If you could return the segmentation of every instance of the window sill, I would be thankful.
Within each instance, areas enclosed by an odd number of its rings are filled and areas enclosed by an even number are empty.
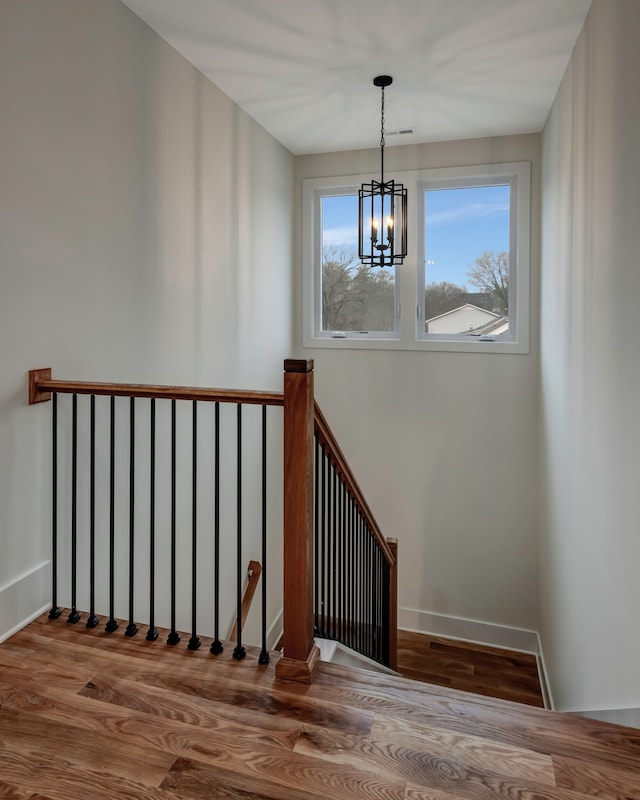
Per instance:
[[[485,354],[529,354],[529,348],[528,343],[513,341],[481,341],[477,339],[461,340],[422,340],[407,341],[396,338],[378,338],[363,336],[333,338],[329,336],[315,337],[305,337],[303,348],[362,350],[389,350],[410,351],[480,353]]]

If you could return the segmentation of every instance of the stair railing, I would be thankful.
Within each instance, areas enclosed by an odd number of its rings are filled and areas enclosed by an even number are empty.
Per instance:
[[[314,544],[315,563],[314,598],[314,623],[316,636],[339,641],[354,650],[393,669],[397,668],[397,540],[384,537],[337,441],[317,403],[315,409],[315,471]]]
[[[29,403],[52,401],[52,604],[49,617],[59,618],[58,587],[61,570],[68,578],[69,624],[81,622],[80,608],[89,609],[84,622],[89,629],[98,626],[97,608],[108,618],[104,629],[112,634],[119,628],[115,606],[128,614],[125,636],[132,637],[139,633],[136,621],[148,616],[147,640],[157,640],[157,605],[163,605],[169,646],[180,642],[177,619],[190,621],[191,633],[187,648],[195,650],[201,646],[197,628],[206,615],[210,620],[202,625],[214,637],[209,650],[215,655],[221,653],[221,584],[230,585],[229,575],[235,573],[235,659],[244,659],[242,597],[245,574],[246,527],[253,525],[253,548],[259,548],[262,568],[261,665],[269,662],[267,643],[267,503],[268,493],[267,408],[284,406],[284,396],[278,393],[163,386],[77,382],[52,380],[50,368],[29,373]],[[260,508],[259,519],[247,520],[249,509],[242,494],[248,471],[260,486],[261,499],[250,497],[251,506]],[[260,440],[252,443],[253,463],[246,464],[246,429],[250,425]],[[137,588],[148,585],[148,598]],[[60,403],[64,395],[71,395],[70,403]],[[201,558],[202,550],[207,552],[206,565]],[[209,463],[204,477],[202,462]],[[253,408],[252,421],[246,408]]]
[[[29,403],[52,401],[52,618],[59,618],[58,583],[63,561],[69,576],[70,625],[81,621],[79,593],[88,611],[84,624],[90,628],[98,625],[97,603],[105,605],[106,631],[116,631],[116,585],[128,591],[126,636],[137,636],[136,610],[142,606],[135,582],[140,569],[139,507],[142,497],[146,506],[144,543],[148,550],[147,640],[157,639],[156,604],[165,597],[158,590],[157,552],[163,547],[169,563],[168,597],[169,645],[178,644],[177,615],[183,592],[178,590],[177,563],[190,555],[190,649],[199,649],[198,622],[203,615],[197,592],[203,583],[212,586],[212,654],[222,653],[220,630],[221,583],[235,570],[237,638],[233,656],[239,660],[247,655],[242,643],[242,592],[245,575],[243,548],[246,508],[243,498],[243,408],[260,406],[260,558],[262,565],[261,665],[268,663],[267,632],[267,505],[274,500],[266,483],[274,467],[267,449],[267,407],[282,407],[283,467],[283,654],[276,664],[277,678],[310,683],[319,658],[313,635],[332,638],[388,666],[395,667],[397,623],[397,543],[383,536],[331,430],[314,401],[312,360],[285,360],[284,393],[52,380],[50,368],[29,372]],[[221,565],[223,526],[220,515],[223,501],[235,492],[235,563],[230,571]],[[164,486],[169,519],[167,543],[157,538],[163,525],[157,507]],[[213,452],[207,485],[199,474],[199,453],[208,446]],[[236,440],[235,459],[221,458],[221,436]],[[202,581],[199,557],[203,543],[210,547],[210,570]],[[99,536],[97,514],[97,506],[108,511],[108,536]],[[160,487],[160,450],[169,455],[170,475]],[[191,491],[176,488],[186,463],[190,460]],[[212,504],[212,513],[204,527],[199,520],[203,493]],[[62,495],[59,485],[60,461],[65,465],[64,483],[70,485],[70,497]],[[140,455],[138,444],[141,422],[149,454]],[[78,560],[89,563],[89,577],[78,579]],[[211,438],[204,445],[198,428],[203,417]],[[157,434],[157,419],[163,413],[165,436]],[[143,494],[138,489],[140,469],[146,476]],[[59,412],[59,395],[72,397]],[[235,472],[235,488],[230,488],[228,472]],[[187,516],[191,529],[187,537],[182,533]],[[227,408],[224,424],[221,420],[221,405]],[[199,413],[200,405],[208,406],[208,413]],[[96,399],[106,396],[99,409]],[[230,417],[227,407],[236,406]]]

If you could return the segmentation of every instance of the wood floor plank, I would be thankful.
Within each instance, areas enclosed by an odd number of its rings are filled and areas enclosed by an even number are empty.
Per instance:
[[[553,756],[553,763],[557,785],[566,788],[579,792],[589,797],[596,797],[602,800],[640,800],[640,763],[634,772],[587,764],[583,761],[561,757]]]
[[[466,800],[460,796],[454,793],[447,792],[440,790],[408,785],[405,791],[405,800]]]
[[[194,698],[181,692],[158,689],[127,681],[112,680],[111,676],[98,675],[94,677],[78,694],[98,701],[144,714],[178,722],[195,727],[203,731],[213,731],[226,737],[246,737],[251,733],[254,741],[291,751],[302,729],[301,723],[287,718],[276,718],[287,723],[275,729],[261,726],[262,715],[257,718],[255,714],[249,723],[246,718],[239,722],[216,714],[219,704],[214,705],[201,698]]]
[[[118,742],[128,743],[133,747],[149,748],[166,755],[173,762],[177,756],[194,757],[212,762],[223,760],[242,765],[242,758],[248,754],[268,754],[272,751],[291,749],[287,734],[277,732],[261,731],[251,728],[242,728],[242,734],[231,737],[223,730],[205,730],[179,722],[142,714],[85,697],[64,695],[42,689],[33,689],[20,695],[5,696],[0,683],[0,704],[17,711],[24,710],[37,717],[43,726],[52,722],[73,723],[87,737],[92,732],[108,734],[117,738]]]
[[[336,681],[344,668],[333,664],[322,664],[315,682],[308,691],[318,697],[324,692],[331,692],[334,701],[426,725],[433,725],[455,732],[464,732],[472,728],[474,735],[542,753],[554,753],[629,769],[637,768],[640,763],[640,730],[626,729],[567,714],[553,714],[554,724],[550,725],[549,711],[437,687],[433,687],[387,676],[389,688],[385,690],[380,676],[372,677],[369,691],[360,676],[354,676],[352,682],[341,684]]]
[[[217,767],[213,768],[200,762],[186,759],[178,759],[164,782],[163,787],[179,794],[181,798],[192,800],[252,800],[318,800],[318,794],[306,790],[303,785],[293,787],[274,782],[247,772],[241,774]]]
[[[541,783],[555,785],[555,775],[551,756],[485,739],[472,735],[472,731],[464,734],[456,733],[434,727],[415,724],[377,714],[370,736],[374,738],[401,742],[407,746],[417,749],[427,750],[435,755],[453,760],[465,766],[478,769],[487,768],[493,772],[512,776],[524,780],[531,780]]]
[[[20,675],[30,678],[36,671],[49,685],[73,691],[77,691],[91,676],[94,670],[88,668],[83,670],[74,665],[63,667],[51,663],[51,660],[42,654],[36,658],[25,659],[17,652],[13,652],[0,647],[0,676],[6,676],[10,674],[16,678]]]
[[[535,655],[470,643],[443,639],[429,635],[410,631],[398,631],[398,671],[405,677],[425,682],[544,708],[544,703],[537,663]]]
[[[543,782],[537,781],[529,775],[519,775],[520,770],[513,768],[513,762],[500,765],[507,767],[502,774],[497,773],[488,753],[486,762],[477,767],[469,765],[460,747],[439,746],[436,740],[413,741],[419,747],[412,747],[403,737],[394,742],[371,737],[357,737],[325,731],[303,731],[295,747],[295,752],[322,757],[333,763],[337,762],[354,766],[365,763],[369,770],[417,785],[439,787],[437,775],[442,771],[453,774],[465,784],[465,789],[472,798],[476,796],[479,775],[492,774],[492,788],[510,785],[511,781],[535,783],[537,791],[550,791],[555,785],[553,770],[550,763],[542,773]]]
[[[34,663],[55,665],[55,669],[68,670],[79,664],[84,675],[106,669],[128,670],[132,676],[140,672],[146,674],[154,670],[158,675],[174,674],[176,679],[191,675],[199,679],[225,677],[241,681],[245,680],[253,686],[271,686],[275,678],[275,664],[257,669],[255,665],[245,661],[237,661],[229,655],[216,657],[209,655],[195,660],[191,651],[174,649],[167,645],[151,643],[149,648],[131,646],[129,639],[115,640],[101,634],[76,636],[73,627],[59,629],[49,628],[46,636],[40,631],[34,634],[31,629],[22,631],[10,640],[15,652],[19,653],[22,642],[42,650]]]
[[[30,757],[48,756],[53,759],[61,756],[77,769],[93,768],[109,770],[115,775],[128,779],[132,779],[149,786],[159,786],[175,759],[174,755],[131,742],[125,742],[115,737],[44,718],[38,714],[26,713],[3,707],[0,711],[0,750]]]
[[[217,702],[235,708],[240,708],[262,714],[296,720],[300,724],[308,724],[333,728],[344,731],[365,733],[370,730],[374,717],[372,712],[354,709],[329,701],[321,701],[298,692],[298,687],[272,683],[272,687],[267,690],[263,687],[219,676],[215,680],[189,675],[179,675],[160,670],[136,671],[132,676],[133,680],[161,689],[178,690],[183,694],[204,700]],[[126,674],[119,666],[110,669],[110,675],[119,678]]]
[[[244,777],[248,786],[255,785],[260,787],[263,780],[266,786],[273,784],[283,787],[283,792],[290,790],[295,794],[302,786],[304,792],[317,798],[339,798],[343,800],[403,800],[405,792],[405,783],[387,779],[363,770],[354,769],[337,764],[328,765],[320,759],[301,756],[294,759],[274,755],[267,758],[257,758],[247,762]],[[175,769],[171,771],[162,786],[181,795],[186,791],[182,786],[201,786],[203,793],[195,796],[205,798],[207,787],[216,783],[217,770],[203,765],[197,766],[197,777],[194,781],[194,766],[187,768],[178,761]]]
[[[34,793],[27,789],[14,786],[0,780],[0,800],[51,800],[53,799],[39,793]]]
[[[49,800],[148,800],[180,800],[175,794],[159,788],[147,786],[134,780],[124,779],[108,771],[101,771],[88,769],[78,770],[73,763],[66,760],[62,757],[52,758],[40,755],[30,757],[8,751],[2,753],[0,764],[0,780],[20,786],[23,791],[30,792],[37,797],[43,795]]]

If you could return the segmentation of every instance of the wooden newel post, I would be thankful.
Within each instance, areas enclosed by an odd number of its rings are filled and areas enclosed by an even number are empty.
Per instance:
[[[314,645],[313,630],[313,479],[314,457],[314,401],[312,360],[285,360],[284,391],[284,654],[276,666],[276,677],[310,684],[319,659],[319,649]]]
[[[389,647],[389,665],[392,669],[397,670],[397,635],[398,631],[397,620],[398,602],[397,604],[398,570],[398,541],[394,538],[387,538],[387,543],[394,557],[394,563],[390,566],[389,583],[389,629],[388,633]]]

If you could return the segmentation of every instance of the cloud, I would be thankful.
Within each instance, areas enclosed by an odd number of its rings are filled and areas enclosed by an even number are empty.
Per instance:
[[[356,225],[345,225],[332,228],[324,228],[323,233],[323,247],[332,246],[353,248],[351,249],[357,249],[358,243],[358,231]]]
[[[453,209],[427,214],[427,223],[429,226],[440,225],[463,222],[469,222],[481,219],[495,214],[509,212],[510,208],[509,203],[473,203]]]

